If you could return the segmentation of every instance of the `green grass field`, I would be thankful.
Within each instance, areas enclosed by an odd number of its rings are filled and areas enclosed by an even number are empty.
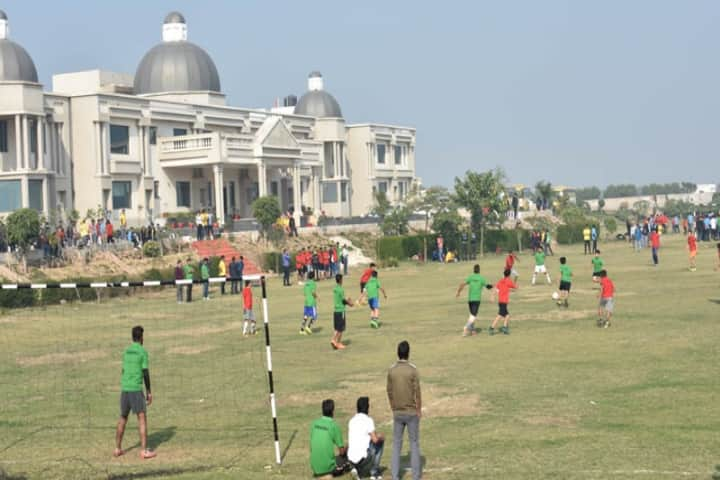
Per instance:
[[[521,289],[511,297],[511,335],[488,337],[485,329],[497,310],[487,297],[480,310],[481,336],[463,339],[460,334],[468,313],[465,298],[454,299],[455,289],[471,270],[471,264],[417,266],[409,263],[380,275],[390,299],[383,303],[383,329],[369,329],[367,308],[349,310],[346,351],[331,350],[331,281],[320,283],[320,331],[310,338],[297,334],[303,300],[300,287],[283,288],[276,278],[269,285],[271,327],[283,466],[274,465],[263,337],[241,338],[241,297],[226,297],[177,306],[172,290],[88,304],[9,312],[0,317],[0,470],[0,478],[136,479],[147,478],[216,479],[311,478],[308,463],[308,425],[320,412],[320,401],[332,397],[337,404],[336,418],[345,433],[358,396],[369,395],[378,430],[390,434],[391,417],[384,391],[386,371],[394,360],[396,343],[407,338],[422,380],[425,411],[420,430],[426,479],[531,479],[709,478],[720,457],[719,363],[720,272],[715,272],[716,254],[709,244],[701,244],[698,272],[688,272],[683,238],[665,237],[660,268],[651,267],[649,250],[636,254],[623,242],[602,246],[607,268],[617,287],[615,324],[608,330],[595,327],[597,294],[591,283],[590,257],[581,255],[582,246],[561,247],[556,254],[567,255],[575,274],[570,309],[560,311],[549,298],[556,286],[530,286],[532,259],[524,254],[519,265]],[[130,327],[144,325],[155,400],[149,411],[150,446],[159,452],[156,460],[138,460],[136,420],[131,417],[124,442],[129,454],[117,460],[111,457],[118,406],[121,351],[129,343]],[[480,261],[483,275],[498,280],[503,258],[492,256]],[[346,280],[348,295],[357,296],[357,270]],[[547,258],[556,285],[557,256]],[[256,288],[256,313],[261,320],[260,293]],[[389,466],[389,443],[383,465]]]

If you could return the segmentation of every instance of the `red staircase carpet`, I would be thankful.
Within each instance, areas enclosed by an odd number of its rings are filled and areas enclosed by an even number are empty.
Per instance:
[[[226,265],[230,263],[232,256],[239,260],[241,253],[237,250],[225,239],[217,239],[213,240],[206,240],[196,241],[192,243],[192,248],[196,251],[200,258],[218,257],[224,254]],[[244,260],[244,269],[243,273],[249,275],[262,273],[260,268],[246,257]]]

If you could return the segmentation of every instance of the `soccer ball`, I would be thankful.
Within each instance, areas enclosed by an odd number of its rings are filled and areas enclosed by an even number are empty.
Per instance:
[[[560,294],[556,291],[552,293],[552,299],[556,301],[560,298]]]

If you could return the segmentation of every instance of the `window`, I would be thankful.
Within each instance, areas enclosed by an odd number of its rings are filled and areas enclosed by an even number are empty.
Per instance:
[[[0,124],[0,152],[4,152],[4,153],[8,152],[8,140],[7,121],[1,119]]]
[[[111,153],[114,154],[129,155],[129,127],[122,125],[114,125],[110,124],[110,135]]]
[[[341,202],[347,202],[347,182],[342,182],[341,185]]]
[[[334,158],[334,142],[324,142],[324,178],[331,178],[335,177]]]
[[[211,207],[214,206],[214,189],[212,183],[213,182],[208,182],[207,187],[207,195],[208,193],[207,205]]]
[[[378,182],[378,192],[383,193],[387,193],[387,189],[388,185],[387,182],[383,181],[384,182]]]
[[[181,128],[173,128],[173,136],[182,136],[187,135],[187,129]]]
[[[377,163],[380,164],[385,164],[386,145],[384,144],[378,144],[376,145],[376,149]]]
[[[42,211],[44,203],[43,200],[43,180],[28,180],[29,198],[29,208],[40,211]]]
[[[336,203],[338,199],[337,183],[332,182],[330,183],[323,183],[323,192],[322,199],[323,203]]]
[[[190,182],[186,181],[176,181],[176,207],[184,207],[191,208]]]
[[[396,145],[394,148],[395,165],[402,165],[404,164],[403,153],[403,147],[400,145]]]
[[[21,180],[2,180],[0,183],[0,211],[5,212],[11,212],[21,208],[22,207],[21,188]]]
[[[131,208],[131,181],[112,181],[112,207],[114,210]]]
[[[157,141],[157,127],[153,127],[151,126],[148,133],[149,135],[149,144],[152,145],[156,145]]]
[[[153,183],[154,200],[155,199],[160,199],[159,190],[159,181],[157,180],[156,179]]]
[[[279,185],[277,181],[272,181],[270,187],[271,185],[271,196],[273,196],[278,197],[279,193]]]
[[[34,154],[37,153],[37,122],[33,120],[28,122],[29,133],[30,153]]]
[[[405,197],[406,192],[405,183],[404,181],[400,181],[398,185],[399,196],[399,200],[403,200]]]

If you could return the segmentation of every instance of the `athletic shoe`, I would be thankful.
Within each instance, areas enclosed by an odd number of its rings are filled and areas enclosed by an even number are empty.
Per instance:
[[[313,332],[311,328],[307,326],[304,328],[304,332],[309,335],[312,335]]]
[[[491,337],[492,336],[495,334],[494,329],[493,327],[490,327],[488,331],[488,333]]]
[[[609,321],[605,321],[604,324],[604,328],[606,328],[610,327],[610,323]]]
[[[301,328],[299,332],[301,335],[305,335],[307,334],[304,328]]]
[[[509,328],[505,327],[502,327],[500,330],[503,334],[508,335],[509,335]]]
[[[375,320],[371,320],[370,323],[371,328],[376,329],[378,329],[380,327],[379,322]]]
[[[359,480],[360,478],[360,477],[356,468],[352,468],[350,472],[350,474],[353,480]]]
[[[371,474],[370,479],[371,480],[382,480],[382,475],[379,475],[373,476]]]
[[[596,323],[597,325],[597,327],[603,327],[604,321],[603,319],[598,319]]]

